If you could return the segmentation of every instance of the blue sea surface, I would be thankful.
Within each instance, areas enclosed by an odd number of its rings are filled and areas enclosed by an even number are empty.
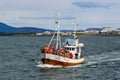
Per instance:
[[[85,60],[83,64],[77,67],[57,68],[43,68],[37,67],[38,62],[40,62],[40,59],[43,57],[41,53],[40,52],[40,48],[48,44],[51,38],[50,36],[44,37],[46,36],[36,37],[12,37],[7,36],[3,37],[0,37],[0,80],[120,80],[120,37],[100,36],[80,36],[79,41],[85,44],[85,48],[83,51],[85,58]],[[62,38],[62,43],[68,37],[70,38],[70,36],[64,36]]]

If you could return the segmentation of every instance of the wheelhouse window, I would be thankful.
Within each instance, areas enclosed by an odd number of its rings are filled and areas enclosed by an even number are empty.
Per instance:
[[[64,48],[69,51],[74,51],[76,49],[74,48]]]
[[[74,49],[76,48],[72,48],[72,51],[76,50]]]

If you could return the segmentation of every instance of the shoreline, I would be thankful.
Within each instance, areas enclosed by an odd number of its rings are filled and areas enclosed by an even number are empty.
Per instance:
[[[19,36],[17,37],[22,36],[28,36],[33,37],[46,36],[52,36],[52,34],[47,34],[37,35],[34,33],[0,33],[0,36]],[[120,36],[120,34],[97,34],[83,33],[77,33],[77,36]],[[63,36],[71,36],[69,35],[60,35]],[[71,35],[72,35],[72,34],[71,33]]]

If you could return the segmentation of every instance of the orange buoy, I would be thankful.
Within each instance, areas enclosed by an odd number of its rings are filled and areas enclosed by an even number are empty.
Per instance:
[[[49,52],[47,53],[53,53],[55,51],[53,49],[49,49]]]
[[[60,53],[64,53],[64,49],[63,51],[61,48]]]
[[[49,46],[48,45],[44,47],[45,51],[45,53],[48,53],[49,49]]]

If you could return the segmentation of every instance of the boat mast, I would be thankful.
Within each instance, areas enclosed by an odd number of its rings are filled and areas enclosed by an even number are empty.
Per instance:
[[[72,23],[74,26],[74,33],[73,31],[74,34],[73,35],[75,40],[76,36],[76,29],[79,24]]]
[[[78,43],[78,36],[76,36],[76,29],[79,24],[74,24],[73,22],[74,26],[74,29],[75,27],[73,34],[74,32],[73,36],[74,36],[75,45],[79,44]]]
[[[56,49],[61,48],[61,44],[60,33],[60,26],[59,22],[60,16],[58,17],[58,21],[56,21],[57,27],[57,36],[56,45]]]
[[[57,24],[57,30],[53,35],[53,36],[50,41],[48,46],[50,46],[55,37],[55,35],[57,35],[56,40],[56,49],[61,48],[61,43],[60,30],[60,26],[59,22],[60,16],[58,16],[57,21],[54,22]]]

